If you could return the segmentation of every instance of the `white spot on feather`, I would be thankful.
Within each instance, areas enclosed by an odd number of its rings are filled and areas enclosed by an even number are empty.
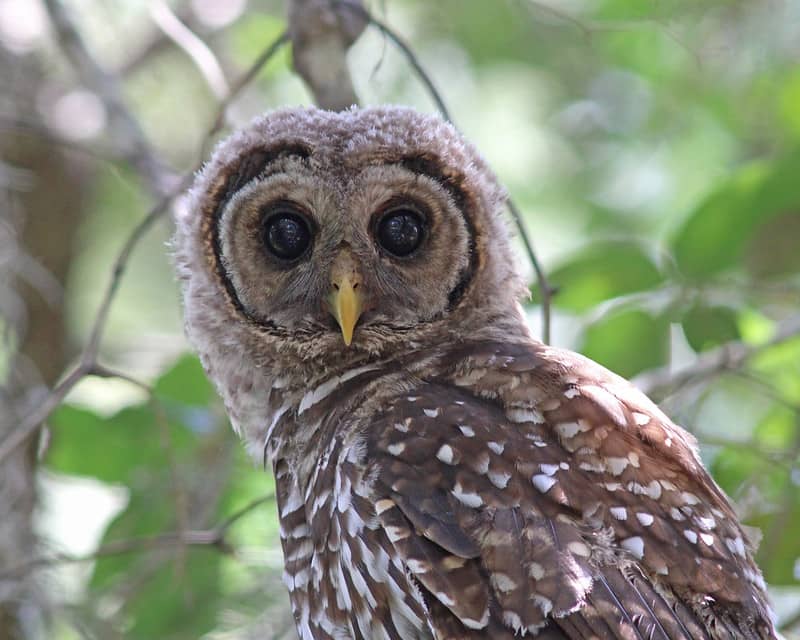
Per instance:
[[[403,441],[398,443],[395,443],[388,446],[387,450],[390,454],[394,456],[398,456],[404,452],[406,445]]]
[[[487,445],[492,451],[498,455],[501,455],[503,452],[506,444],[493,441],[488,441]]]
[[[543,615],[547,616],[551,612],[553,608],[553,604],[551,600],[539,594],[532,594],[532,600],[541,608]]]
[[[611,507],[609,510],[612,516],[618,520],[623,521],[627,519],[627,511],[625,507]]]
[[[547,475],[550,476],[554,475],[559,469],[559,465],[555,464],[545,464],[543,463],[539,465],[542,472]]]
[[[532,477],[532,482],[535,487],[542,493],[546,493],[556,484],[556,480],[549,476],[542,474],[537,474]]]
[[[636,514],[637,519],[643,526],[648,527],[652,525],[654,521],[654,516],[648,513],[641,512]]]
[[[489,471],[487,475],[490,481],[495,486],[500,489],[505,489],[511,477],[511,473],[505,472]]]
[[[406,538],[409,536],[409,532],[406,528],[402,527],[392,526],[387,526],[385,529],[388,539],[393,543]]]
[[[745,557],[745,549],[744,545],[743,540],[739,535],[735,539],[727,538],[725,539],[725,543],[729,550],[736,555],[741,557]]]
[[[402,422],[398,422],[394,424],[394,428],[399,431],[406,434],[409,430],[410,423],[410,419],[406,419],[406,420]]]
[[[544,423],[544,416],[539,412],[532,408],[511,408],[506,411],[507,418],[516,423],[525,423],[532,422],[530,423],[540,424]]]
[[[621,474],[627,467],[629,463],[628,458],[616,457],[610,457],[605,459],[606,467],[611,474],[617,476]]]
[[[583,421],[581,420],[577,422],[567,422],[556,424],[555,429],[559,435],[564,438],[571,438],[580,433],[588,431],[591,428]]]
[[[517,583],[510,578],[507,574],[499,572],[491,574],[491,581],[496,590],[506,593],[510,592],[517,588]]]
[[[447,444],[441,446],[436,455],[438,459],[446,464],[452,465],[454,458],[454,454],[453,450],[451,446]]]
[[[521,619],[519,615],[511,611],[504,611],[502,615],[503,623],[508,626],[512,628],[515,632],[522,629],[522,623]]]
[[[683,533],[687,540],[694,544],[697,542],[698,537],[696,532],[691,530],[684,530]]]
[[[339,376],[335,376],[305,394],[301,400],[298,409],[298,415],[300,415],[326,397],[335,390],[338,385],[364,373],[377,369],[377,365],[366,365],[361,367],[347,371]]]
[[[474,431],[470,426],[464,425],[459,425],[459,428],[462,434],[466,437],[470,437],[470,438],[475,436],[475,432]]]
[[[638,559],[643,558],[644,552],[644,542],[642,538],[637,536],[622,540],[620,544],[623,548],[627,550]]]
[[[451,493],[464,505],[473,508],[477,508],[483,505],[483,500],[479,495],[473,492],[464,492],[463,488],[460,484],[456,483]]]
[[[390,499],[382,499],[377,501],[375,505],[376,512],[379,516],[386,511],[394,507],[395,505],[394,501]]]
[[[567,544],[567,549],[574,554],[583,557],[587,557],[587,558],[591,556],[591,551],[587,545],[582,542],[574,541]]]
[[[437,408],[433,409],[425,409],[423,410],[426,416],[430,418],[434,418],[438,416],[439,414],[439,410],[440,409]]]
[[[469,618],[464,617],[460,618],[461,623],[465,626],[472,629],[480,629],[484,628],[488,624],[489,616],[489,611],[487,607],[484,611],[480,620],[476,620]]]
[[[695,505],[700,502],[699,498],[694,494],[690,492],[682,492],[680,496],[684,504],[691,505]]]

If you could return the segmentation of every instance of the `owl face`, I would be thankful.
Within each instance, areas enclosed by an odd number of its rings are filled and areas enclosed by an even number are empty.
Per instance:
[[[192,308],[200,298],[214,317],[227,316],[227,321],[216,322],[217,340],[239,327],[268,338],[277,349],[348,354],[363,351],[373,353],[400,342],[418,343],[469,330],[477,315],[514,307],[520,285],[508,254],[506,234],[498,214],[504,196],[478,154],[446,122],[405,109],[379,108],[335,113],[309,109],[283,110],[266,115],[222,143],[194,186],[185,218],[179,220],[176,242],[179,267],[188,284],[184,287],[189,330],[192,335]]]
[[[246,315],[256,323],[272,325],[293,334],[313,334],[318,338],[343,341],[347,346],[367,332],[406,331],[442,317],[458,296],[460,283],[469,275],[471,249],[468,223],[448,190],[434,177],[411,171],[400,162],[387,163],[378,158],[288,154],[270,164],[263,174],[238,191],[223,208],[218,224],[220,257],[232,290]]]

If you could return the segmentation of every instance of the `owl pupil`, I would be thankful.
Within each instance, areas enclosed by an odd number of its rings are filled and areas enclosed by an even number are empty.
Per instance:
[[[294,260],[303,255],[309,246],[311,238],[308,227],[304,221],[296,215],[287,213],[279,213],[269,218],[266,222],[265,244],[271,253],[282,260]]]
[[[390,253],[400,257],[409,255],[418,248],[422,240],[423,230],[422,220],[418,214],[410,210],[395,210],[384,216],[380,221],[377,232],[378,241],[383,248]]]

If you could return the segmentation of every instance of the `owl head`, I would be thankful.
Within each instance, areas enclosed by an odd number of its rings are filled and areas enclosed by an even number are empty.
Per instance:
[[[174,244],[179,275],[183,281],[187,333],[203,356],[210,344],[262,367],[270,363],[350,362],[380,355],[393,348],[412,348],[456,340],[487,331],[507,332],[508,319],[520,319],[517,301],[525,289],[513,265],[501,212],[505,195],[478,152],[442,119],[405,108],[381,107],[335,112],[306,108],[282,109],[262,116],[220,143],[190,190],[187,206],[178,217]]]

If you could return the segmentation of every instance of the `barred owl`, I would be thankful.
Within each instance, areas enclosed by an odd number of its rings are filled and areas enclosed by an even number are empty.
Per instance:
[[[542,344],[530,335],[519,302],[526,289],[513,264],[501,213],[505,195],[478,152],[442,119],[402,108],[380,107],[335,113],[303,108],[279,110],[259,118],[221,143],[193,186],[174,241],[178,273],[182,281],[187,332],[224,401],[232,423],[252,454],[274,469],[287,589],[300,638],[543,638],[706,639],[776,637],[763,580],[732,506],[699,462],[694,439],[627,382],[581,355]]]

